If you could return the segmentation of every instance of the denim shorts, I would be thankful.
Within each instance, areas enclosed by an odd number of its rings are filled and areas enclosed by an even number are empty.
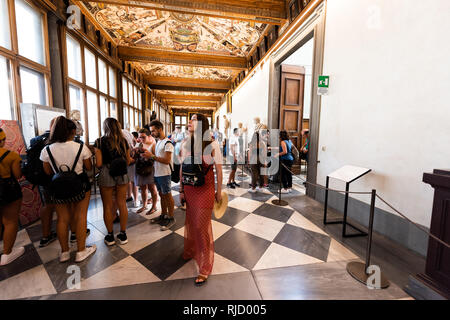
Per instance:
[[[157,187],[158,192],[164,195],[171,193],[171,176],[169,175],[166,176],[154,177],[155,183]]]

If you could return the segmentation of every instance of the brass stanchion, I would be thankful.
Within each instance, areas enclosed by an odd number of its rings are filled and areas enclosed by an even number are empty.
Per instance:
[[[388,288],[390,284],[388,280],[380,270],[380,275],[373,275],[380,277],[377,279],[375,279],[375,284],[368,282],[369,279],[372,275],[368,273],[368,269],[370,265],[370,261],[372,238],[373,228],[374,214],[375,208],[376,190],[372,190],[369,225],[368,232],[367,250],[366,253],[366,259],[365,264],[358,262],[352,262],[348,263],[346,268],[348,272],[353,278],[362,283],[374,289],[383,289]]]

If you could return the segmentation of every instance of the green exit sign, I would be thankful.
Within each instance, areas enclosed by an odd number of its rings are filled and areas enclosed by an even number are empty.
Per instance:
[[[321,88],[329,88],[329,76],[319,76],[318,87]]]

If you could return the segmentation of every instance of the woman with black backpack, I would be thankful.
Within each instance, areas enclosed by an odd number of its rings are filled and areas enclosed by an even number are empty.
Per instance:
[[[3,238],[3,254],[1,255],[0,266],[6,265],[23,255],[25,251],[24,247],[13,248],[17,236],[19,216],[22,200],[22,193],[21,188],[17,180],[22,176],[21,169],[21,157],[15,152],[10,151],[5,148],[6,138],[5,132],[0,127],[0,215],[1,223],[4,227]]]
[[[69,237],[68,233],[69,225],[72,219],[76,227],[77,250],[75,262],[82,262],[96,251],[96,245],[86,246],[87,214],[90,199],[91,185],[88,177],[84,169],[91,170],[92,166],[91,160],[92,154],[88,147],[81,143],[74,141],[77,128],[75,123],[65,117],[61,116],[56,119],[51,130],[47,145],[42,151],[40,158],[43,162],[44,172],[52,177],[49,185],[50,201],[55,204],[58,218],[57,227],[57,233],[61,248],[60,262],[65,262],[70,260]]]
[[[115,118],[106,118],[103,123],[104,136],[95,141],[96,166],[101,169],[98,182],[100,189],[103,204],[104,220],[108,233],[105,237],[104,241],[109,246],[114,245],[116,242],[113,231],[113,224],[116,217],[114,207],[114,193],[116,202],[120,215],[120,232],[117,236],[117,242],[122,245],[128,242],[126,231],[128,216],[128,210],[126,202],[128,185],[130,181],[128,173],[128,165],[133,161],[130,156],[130,149],[126,139],[123,135],[120,124]]]

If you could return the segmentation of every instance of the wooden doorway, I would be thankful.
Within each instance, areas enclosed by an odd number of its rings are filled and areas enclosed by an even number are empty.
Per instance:
[[[301,133],[303,125],[304,90],[305,82],[305,68],[300,66],[286,65],[281,65],[281,81],[279,126],[280,130],[286,130],[288,133],[291,140],[300,151],[302,140]],[[294,164],[293,168],[294,174],[300,174],[300,164]]]

